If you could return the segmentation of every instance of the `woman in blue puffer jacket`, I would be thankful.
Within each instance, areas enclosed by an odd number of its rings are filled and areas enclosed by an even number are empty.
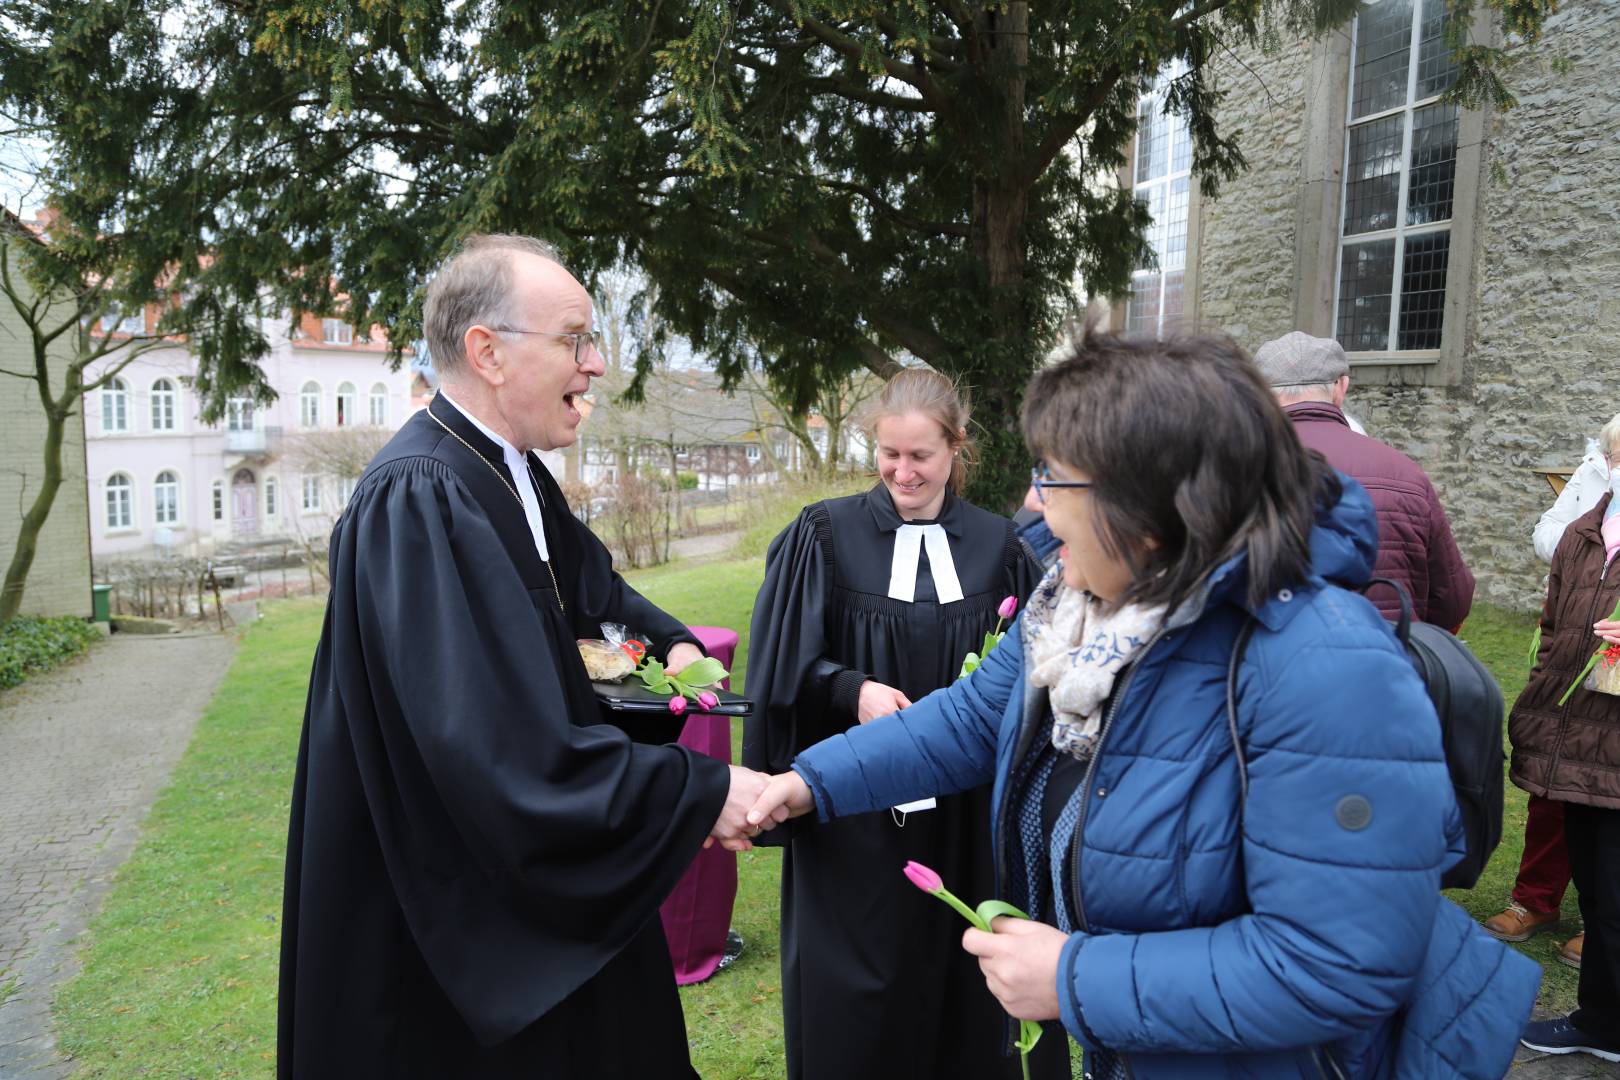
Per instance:
[[[999,892],[1034,920],[998,919],[994,935],[968,929],[961,944],[977,955],[992,993],[1017,1019],[1058,1020],[1083,1045],[1090,1077],[1501,1077],[1535,996],[1540,969],[1485,935],[1438,891],[1441,871],[1462,854],[1462,836],[1435,715],[1419,679],[1381,616],[1355,591],[1368,580],[1377,534],[1371,505],[1361,488],[1304,451],[1245,355],[1215,338],[1127,340],[1088,330],[1071,357],[1036,374],[1025,397],[1024,426],[1048,523],[1065,548],[1007,637],[975,674],[901,712],[816,744],[773,782],[750,817],[759,826],[813,809],[824,819],[992,783]],[[1253,623],[1237,678],[1235,715],[1227,710],[1227,670],[1239,632]]]

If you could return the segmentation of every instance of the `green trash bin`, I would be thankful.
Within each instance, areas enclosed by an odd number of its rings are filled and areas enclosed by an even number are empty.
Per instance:
[[[105,623],[110,623],[110,595],[113,587],[108,584],[94,584],[92,588],[93,600],[93,621]]]

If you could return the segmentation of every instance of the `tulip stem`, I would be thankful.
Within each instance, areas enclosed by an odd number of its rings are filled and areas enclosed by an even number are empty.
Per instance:
[[[972,909],[968,907],[948,890],[942,886],[933,894],[947,903],[979,930],[992,933],[990,925]]]

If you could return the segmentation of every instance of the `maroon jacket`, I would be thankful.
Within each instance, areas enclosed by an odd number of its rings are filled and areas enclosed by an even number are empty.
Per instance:
[[[1475,582],[1458,549],[1436,491],[1419,464],[1389,446],[1351,430],[1340,409],[1328,402],[1298,402],[1284,407],[1303,445],[1321,453],[1331,465],[1362,483],[1375,506],[1380,542],[1373,575],[1401,583],[1412,599],[1415,618],[1455,631],[1470,610]],[[1400,607],[1388,588],[1375,588],[1368,595],[1387,618],[1394,619]]]

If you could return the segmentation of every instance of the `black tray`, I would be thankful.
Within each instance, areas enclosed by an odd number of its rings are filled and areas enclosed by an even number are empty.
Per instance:
[[[623,683],[592,682],[593,687],[602,706],[611,712],[626,713],[653,713],[673,717],[668,707],[669,695],[651,692],[637,679],[628,676]],[[685,715],[700,715],[749,716],[752,709],[751,701],[728,691],[710,687],[706,688],[720,699],[714,709],[705,709],[695,700],[689,697]]]

